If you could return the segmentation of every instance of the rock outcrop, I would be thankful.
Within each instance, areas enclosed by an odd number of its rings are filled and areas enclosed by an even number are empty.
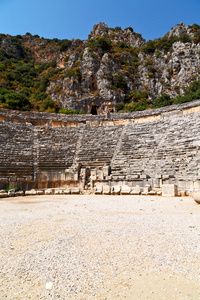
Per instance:
[[[165,39],[176,36],[177,38],[172,44],[170,51],[162,50],[156,50],[151,53],[143,51],[141,46],[145,45],[145,42],[140,35],[128,28],[124,30],[117,30],[109,29],[105,23],[100,23],[94,26],[88,40],[83,45],[82,52],[76,51],[69,55],[69,59],[65,66],[65,70],[74,69],[78,66],[81,76],[75,75],[70,79],[66,76],[63,81],[59,79],[54,82],[51,82],[48,88],[48,92],[54,100],[58,99],[64,108],[81,109],[86,112],[91,112],[91,108],[94,103],[98,107],[100,112],[104,109],[105,101],[109,101],[111,110],[117,102],[125,102],[132,91],[146,91],[149,99],[153,101],[162,94],[166,93],[173,97],[183,93],[185,87],[189,86],[191,82],[199,78],[200,70],[200,43],[187,42],[175,41],[185,35],[193,39],[194,35],[191,29],[182,23],[173,28],[164,38]],[[95,46],[102,38],[105,43],[109,41],[112,43],[112,50],[105,51]],[[116,83],[115,77],[120,75],[123,84]],[[57,86],[63,86],[60,91],[56,92]]]
[[[54,61],[55,65],[47,66],[45,71],[39,74],[39,80],[43,80],[44,85],[39,87],[39,92],[45,92],[63,109],[81,110],[86,113],[104,113],[115,111],[115,104],[120,102],[127,103],[136,101],[133,95],[139,91],[145,93],[146,101],[152,102],[164,92],[172,97],[183,93],[185,87],[196,79],[200,78],[200,52],[199,33],[200,29],[199,25],[187,26],[182,23],[172,28],[163,38],[145,43],[144,39],[130,27],[123,30],[119,27],[110,28],[104,23],[100,23],[94,26],[87,40],[70,40],[46,39],[28,34],[15,37],[0,35],[0,47],[1,53],[7,52],[7,56],[12,55],[35,63],[35,70],[41,64],[49,63]],[[12,72],[6,76],[2,73],[0,83],[2,87],[7,87],[11,79],[15,83],[16,78],[21,78]],[[19,83],[18,91],[23,91],[23,86],[27,84],[27,77],[24,84]],[[30,94],[31,104],[34,100],[35,110],[38,106],[37,101]],[[39,84],[34,86],[34,92]],[[19,74],[19,68],[17,64],[17,71]],[[14,83],[12,89],[16,88]],[[143,101],[142,96],[139,102]]]

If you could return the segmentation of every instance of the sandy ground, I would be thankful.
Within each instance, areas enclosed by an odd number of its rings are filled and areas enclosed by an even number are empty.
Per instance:
[[[53,196],[20,197],[0,200],[0,299],[134,299],[182,299],[200,299],[200,205],[196,204],[192,198],[169,198],[141,196],[99,196],[89,195],[67,196],[57,195]]]

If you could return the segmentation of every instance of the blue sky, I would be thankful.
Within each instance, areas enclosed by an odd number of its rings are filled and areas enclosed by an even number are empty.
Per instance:
[[[93,0],[31,0],[0,0],[0,33],[11,34],[11,35],[24,34],[29,31],[32,35],[37,34],[41,37],[50,38],[68,39],[75,38],[86,39],[94,24],[101,22],[107,23],[109,27],[114,27],[119,26],[123,29],[130,26],[137,32],[141,34],[147,40],[161,37],[165,34],[174,26],[178,23],[183,22],[187,25],[196,23],[200,25],[200,0],[106,0],[97,1]]]

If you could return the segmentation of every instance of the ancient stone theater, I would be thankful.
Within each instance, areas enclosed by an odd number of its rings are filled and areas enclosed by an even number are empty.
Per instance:
[[[68,115],[33,112],[12,111],[0,108],[0,188],[4,189],[9,186],[17,187],[22,190],[36,189],[61,188],[70,190],[75,188],[81,192],[110,193],[155,194],[168,193],[172,195],[188,195],[200,189],[200,99],[193,102],[165,107],[159,109],[130,113],[99,115]]]

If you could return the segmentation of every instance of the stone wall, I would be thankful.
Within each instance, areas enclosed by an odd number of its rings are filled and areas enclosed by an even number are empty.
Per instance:
[[[126,185],[132,187],[139,186],[143,188],[148,187],[157,191],[161,189],[163,184],[174,184],[178,186],[178,191],[189,193],[200,188],[200,100],[189,103],[153,110],[124,114],[114,114],[93,116],[89,115],[64,115],[28,112],[23,112],[0,109],[0,188],[5,188],[9,186],[17,186],[22,189],[76,186],[91,190],[95,187],[108,185],[112,187],[116,185]]]

